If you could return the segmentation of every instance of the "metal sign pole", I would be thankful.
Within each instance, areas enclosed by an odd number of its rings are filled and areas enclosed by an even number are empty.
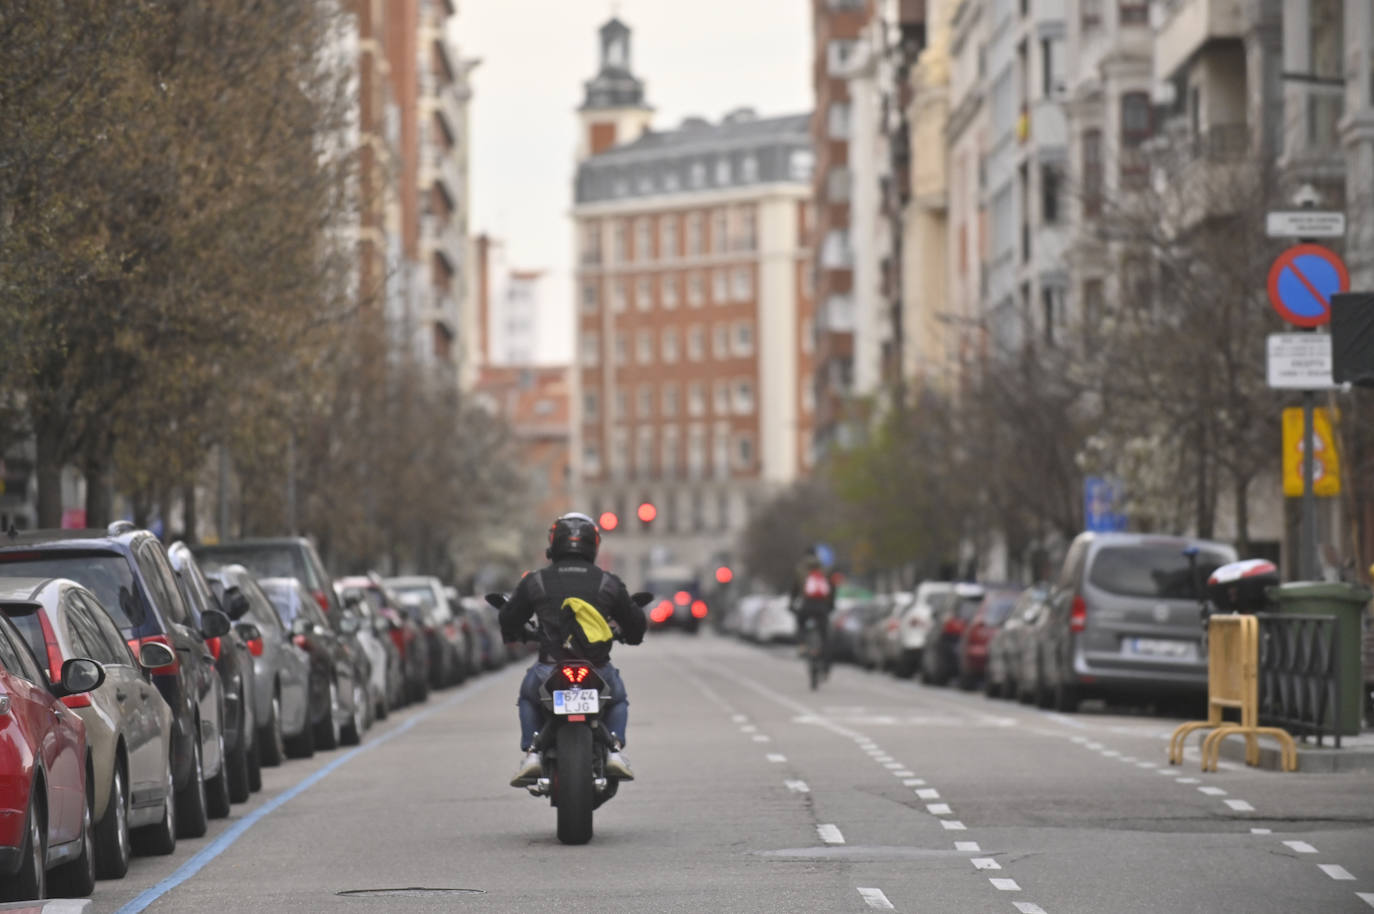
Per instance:
[[[1315,391],[1303,391],[1303,492],[1302,497],[1299,566],[1300,579],[1310,581],[1317,579],[1316,508],[1314,488],[1315,446],[1314,421]]]

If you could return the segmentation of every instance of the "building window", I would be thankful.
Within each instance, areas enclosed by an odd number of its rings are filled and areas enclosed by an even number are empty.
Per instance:
[[[809,299],[814,298],[815,292],[815,270],[809,265],[804,265],[801,270],[801,289],[803,297]]]
[[[1123,94],[1121,98],[1121,172],[1123,183],[1137,182],[1148,174],[1148,166],[1139,148],[1153,134],[1153,116],[1149,93],[1138,91]]]
[[[1084,215],[1092,219],[1101,215],[1103,186],[1102,139],[1101,131],[1097,129],[1089,129],[1082,134],[1082,184]]]
[[[647,219],[642,218],[635,221],[635,240],[634,259],[641,262],[652,260],[650,224]]]
[[[705,441],[705,429],[697,424],[689,428],[688,451],[688,470],[691,475],[698,477],[704,472],[706,452]],[[700,500],[693,500],[693,528],[698,531],[701,527]]]
[[[1044,339],[1046,345],[1053,346],[1056,342],[1056,332],[1063,319],[1062,290],[1051,286],[1042,287],[1042,304]]]
[[[803,412],[809,414],[814,413],[816,402],[815,385],[808,379],[804,379],[802,383],[801,394],[800,399]]]
[[[638,419],[649,419],[653,418],[654,392],[652,386],[648,385],[642,385],[638,391],[637,399]]]
[[[814,171],[815,155],[810,149],[797,149],[792,151],[789,157],[789,175],[793,181],[802,182],[810,182]]]
[[[712,271],[712,297],[713,303],[718,305],[723,304],[728,300],[728,278],[726,272],[723,268],[718,268]]]
[[[583,449],[583,471],[589,475],[599,475],[601,471],[601,462],[599,449],[595,443],[585,443]]]
[[[647,311],[651,310],[653,306],[652,289],[651,277],[640,277],[636,283],[636,307],[641,311]]]
[[[735,357],[750,357],[753,353],[753,324],[746,322],[742,322],[735,325],[734,331],[733,350]]]
[[[688,277],[688,305],[694,307],[700,307],[704,302],[704,282],[701,273],[697,272],[692,272]]]
[[[827,128],[828,138],[842,140],[850,138],[852,108],[849,102],[831,102],[827,112]]]
[[[678,411],[679,393],[677,385],[669,383],[663,386],[661,395],[662,399],[662,416],[665,418],[676,418]]]
[[[712,352],[713,357],[717,359],[729,358],[729,328],[727,324],[718,323],[713,327]]]
[[[726,185],[732,182],[732,167],[730,159],[726,157],[722,157],[717,159],[715,166],[715,182],[719,185]]]
[[[738,267],[733,271],[732,280],[732,295],[734,300],[738,302],[746,302],[752,299],[754,294],[753,272],[750,267]]]
[[[852,266],[852,252],[850,245],[848,229],[842,228],[834,228],[827,232],[822,248],[821,257],[822,267],[828,269],[844,269]]]
[[[858,49],[859,41],[852,39],[832,39],[829,43],[827,49],[827,71],[829,75],[834,76],[841,75],[850,63]]]
[[[677,472],[677,463],[679,444],[679,433],[677,427],[670,426],[662,429],[662,436],[660,462],[662,475],[670,478],[675,476]]]
[[[706,413],[706,396],[704,383],[698,381],[690,383],[688,397],[688,412],[691,417],[700,417]]]
[[[588,421],[592,421],[598,418],[599,402],[599,395],[595,392],[585,392],[583,396],[583,406],[584,420]]]
[[[651,364],[653,361],[653,334],[651,330],[643,329],[637,332],[636,341],[636,356],[639,364]]]
[[[747,471],[753,468],[754,449],[752,436],[741,435],[736,438],[735,458],[737,470]]]
[[[592,221],[584,224],[582,232],[582,253],[581,262],[585,265],[598,265],[601,261],[601,227],[599,222]]]
[[[618,388],[615,392],[614,397],[614,407],[613,420],[618,421],[624,421],[628,416],[628,394],[626,390],[622,388]]]
[[[614,341],[614,364],[626,364],[628,361],[628,341],[625,332],[617,332]]]
[[[648,426],[638,428],[637,436],[636,459],[636,474],[642,477],[646,477],[652,474],[653,464],[654,429]]]
[[[716,416],[725,416],[729,414],[730,410],[730,386],[728,381],[715,381],[713,388],[713,411]]]
[[[759,173],[758,160],[756,156],[752,154],[748,154],[742,159],[741,166],[741,174],[740,178],[743,183],[752,183],[757,181]]]
[[[675,363],[679,356],[679,345],[677,329],[670,327],[662,330],[661,343],[661,357],[663,362],[668,364]]]
[[[699,256],[703,250],[703,224],[701,212],[692,212],[687,217],[686,250],[687,256]]]
[[[612,263],[624,263],[627,258],[627,230],[624,220],[616,220],[613,224],[613,238]]]
[[[1082,285],[1081,322],[1083,329],[1089,337],[1093,335],[1103,316],[1104,296],[1104,284],[1102,279],[1088,279]]]
[[[723,208],[717,208],[712,213],[711,236],[711,248],[713,252],[719,253],[726,252],[728,245],[727,235],[728,231],[728,218],[727,211]]]
[[[800,328],[800,347],[803,354],[811,355],[814,351],[815,345],[815,327],[813,318],[808,317],[802,320]]]
[[[706,180],[706,166],[704,162],[699,161],[695,161],[690,165],[689,176],[690,186],[694,189],[699,189],[705,186]]]
[[[662,307],[666,309],[675,309],[679,304],[678,289],[678,276],[674,274],[668,274],[661,277],[661,283],[660,290]]]
[[[754,391],[752,381],[746,379],[736,381],[734,395],[734,409],[737,414],[747,415],[753,413],[755,407],[754,402]]]
[[[1080,26],[1085,31],[1098,28],[1101,24],[1101,0],[1080,0]]]
[[[675,259],[678,255],[678,218],[675,214],[661,217],[659,228],[659,257],[663,260]]]
[[[640,175],[637,182],[637,192],[642,195],[647,195],[652,193],[654,189],[654,182],[653,177],[650,173],[645,173]]]
[[[611,310],[615,313],[621,313],[625,311],[627,306],[626,299],[626,290],[625,281],[621,279],[614,279],[611,284]]]
[[[599,306],[599,298],[597,286],[595,282],[588,281],[582,284],[582,311],[589,314],[596,313]]]
[[[581,361],[584,366],[596,366],[600,360],[599,333],[588,331],[581,334]]]
[[[687,354],[690,361],[701,361],[705,354],[705,331],[701,325],[693,325],[688,332]]]
[[[755,208],[750,205],[737,207],[735,212],[734,245],[734,250],[749,252],[755,251],[757,247],[757,214]]]
[[[663,174],[663,188],[665,192],[677,192],[680,188],[680,182],[678,172],[672,169],[670,169]]]
[[[1119,24],[1123,26],[1132,25],[1147,25],[1149,20],[1149,5],[1148,0],[1119,0]]]
[[[1043,165],[1041,172],[1041,187],[1042,221],[1046,224],[1055,224],[1059,222],[1060,172],[1058,168],[1052,165]]]
[[[836,166],[831,168],[827,176],[827,184],[826,191],[828,199],[834,201],[847,201],[850,197],[851,178],[849,169],[844,166]]]
[[[712,440],[712,464],[716,474],[720,476],[728,475],[730,459],[730,435],[728,423],[716,423]]]

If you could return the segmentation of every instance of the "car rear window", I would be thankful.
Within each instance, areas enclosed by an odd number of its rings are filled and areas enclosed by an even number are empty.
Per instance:
[[[983,601],[982,597],[966,597],[958,597],[958,604],[956,608],[957,617],[967,620],[971,620],[977,613]]]
[[[304,564],[296,550],[290,547],[270,546],[253,547],[249,546],[227,546],[198,550],[197,555],[207,567],[216,568],[237,564],[246,567],[256,578],[272,578],[287,577],[302,581],[308,587],[312,584]]]
[[[11,577],[50,578],[58,577],[74,580],[93,592],[118,627],[126,632],[143,624],[145,613],[129,562],[123,555],[106,553],[63,552],[34,557],[30,554],[20,554],[12,558],[0,552],[0,576]]]
[[[1205,550],[1198,551],[1196,578],[1181,547],[1169,546],[1140,545],[1104,547],[1092,559],[1088,580],[1095,587],[1116,595],[1163,599],[1195,599],[1199,597],[1196,580],[1205,581],[1212,571],[1232,559],[1217,552]]]
[[[48,656],[44,633],[37,613],[31,613],[26,615],[10,616],[10,620],[22,636],[36,657],[46,658]]]
[[[1009,592],[991,595],[987,600],[984,616],[986,623],[990,625],[1000,625],[1010,614],[1016,603],[1019,594]]]

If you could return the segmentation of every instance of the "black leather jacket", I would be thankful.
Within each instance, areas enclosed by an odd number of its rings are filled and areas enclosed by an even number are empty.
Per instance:
[[[552,641],[560,644],[567,635],[561,608],[565,599],[573,596],[586,601],[617,626],[624,642],[637,645],[642,641],[647,625],[643,611],[633,603],[623,582],[616,576],[579,557],[556,559],[544,568],[525,576],[499,614],[501,629],[506,642],[522,641],[524,626],[533,616]],[[609,661],[611,643],[593,645],[582,658],[599,666]],[[541,659],[552,662],[563,658],[547,657],[547,649],[542,649]]]

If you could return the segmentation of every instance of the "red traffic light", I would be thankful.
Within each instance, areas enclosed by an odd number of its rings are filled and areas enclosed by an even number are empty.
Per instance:
[[[601,514],[599,518],[599,525],[602,530],[607,532],[615,530],[619,523],[617,515],[609,510]]]
[[[656,508],[652,503],[644,502],[639,505],[637,511],[637,517],[641,522],[646,524],[651,522],[656,518],[657,512]]]
[[[733,571],[727,566],[721,566],[716,569],[715,576],[718,583],[723,584],[727,584],[731,582],[733,578]]]

